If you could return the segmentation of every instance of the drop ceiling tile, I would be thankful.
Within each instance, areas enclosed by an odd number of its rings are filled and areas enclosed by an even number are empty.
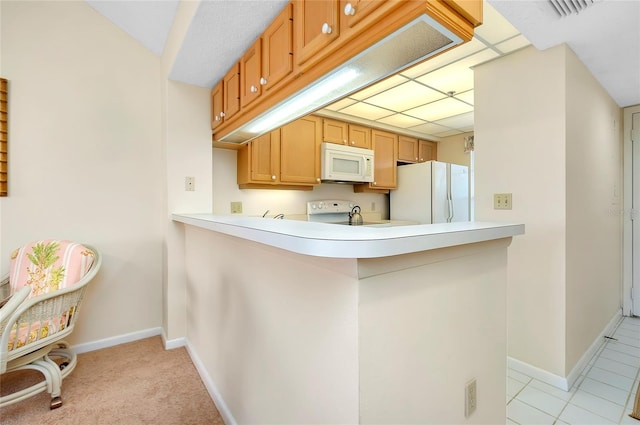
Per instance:
[[[455,97],[456,98],[472,105],[474,105],[474,90],[470,90],[468,91],[456,94]]]
[[[411,78],[415,78],[454,62],[478,52],[486,48],[486,45],[477,39],[473,39],[468,42],[460,46],[454,48],[435,57],[429,59],[406,70],[401,72],[401,75]]]
[[[354,99],[363,100],[369,97],[408,81],[407,78],[397,74],[378,83],[353,94],[349,96]]]
[[[425,123],[425,121],[412,117],[402,114],[396,114],[377,120],[377,122],[386,124],[402,128],[413,127]]]
[[[530,45],[530,42],[522,35],[518,35],[518,36],[505,41],[497,44],[494,46],[504,54],[509,53],[524,47]]]
[[[451,65],[457,67],[466,67],[471,68],[479,64],[490,60],[495,58],[500,55],[492,49],[485,49],[473,55],[467,57]]]
[[[352,115],[360,118],[372,120],[376,120],[393,114],[393,112],[388,110],[371,105],[362,102],[358,102],[341,110],[340,112],[346,114]]]
[[[440,133],[439,133],[434,134],[438,137],[442,138],[460,134],[464,133],[462,131],[454,130],[450,130]]]
[[[468,112],[472,111],[473,107],[454,98],[447,98],[432,103],[415,108],[405,112],[408,115],[428,121],[436,121],[443,118]]]
[[[492,44],[495,44],[518,34],[518,31],[487,2],[484,2],[483,17],[483,25],[481,25],[474,30],[476,35]]]
[[[357,100],[350,98],[347,97],[340,100],[324,108],[333,111],[338,111],[353,104],[357,102]]]
[[[466,67],[461,68],[453,67],[446,67],[423,76],[415,80],[421,83],[445,93],[452,91],[456,93],[463,92],[473,89],[474,78],[473,71]]]
[[[435,121],[435,124],[437,124],[454,129],[458,129],[459,130],[463,128],[467,128],[474,125],[474,112],[469,112],[461,114]]]
[[[420,132],[426,134],[432,134],[441,133],[449,130],[451,130],[447,128],[433,123],[425,123],[427,124],[423,124],[409,128],[413,131]]]
[[[367,103],[396,111],[403,111],[409,109],[443,98],[443,94],[427,87],[414,81],[409,81],[371,97],[366,99]]]

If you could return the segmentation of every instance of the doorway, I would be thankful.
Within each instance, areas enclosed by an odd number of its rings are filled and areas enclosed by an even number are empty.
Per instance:
[[[625,108],[624,113],[624,207],[623,211],[624,223],[624,259],[623,282],[623,315],[634,316],[640,316],[640,187],[640,105],[633,107]]]

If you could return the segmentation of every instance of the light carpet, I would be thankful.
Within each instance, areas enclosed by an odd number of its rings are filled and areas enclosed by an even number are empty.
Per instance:
[[[53,410],[49,409],[49,395],[45,392],[25,400],[0,409],[0,423],[4,425],[25,424],[51,425],[56,424],[102,424],[125,425],[146,424],[206,424],[225,425],[184,348],[164,350],[160,336],[78,355],[77,368],[63,381],[62,390],[63,407]],[[0,382],[0,393],[4,394],[22,386],[29,380],[39,379],[42,375],[34,371],[20,371],[15,373],[2,375]]]

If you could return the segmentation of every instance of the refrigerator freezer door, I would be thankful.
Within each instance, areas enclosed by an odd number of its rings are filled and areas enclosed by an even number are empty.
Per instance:
[[[468,167],[454,164],[450,164],[450,174],[449,178],[452,212],[451,222],[464,222],[469,221],[470,217],[469,190],[469,176]]]
[[[432,165],[432,182],[431,191],[432,213],[432,223],[444,223],[448,222],[450,211],[450,205],[448,193],[447,170],[447,163],[433,161],[429,161]]]

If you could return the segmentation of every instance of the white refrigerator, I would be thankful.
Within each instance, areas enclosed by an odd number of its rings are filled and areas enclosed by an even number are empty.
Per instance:
[[[424,224],[470,221],[470,206],[469,173],[468,167],[460,165],[435,161],[397,166],[397,190],[390,190],[390,219],[395,220],[415,221]]]

